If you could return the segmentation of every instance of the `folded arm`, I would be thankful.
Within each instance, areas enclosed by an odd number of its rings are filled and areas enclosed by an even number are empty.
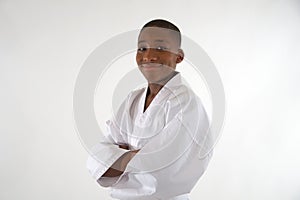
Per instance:
[[[111,167],[101,176],[103,177],[113,177],[120,176],[125,170],[129,162],[135,155],[139,150],[134,150],[132,151],[126,152],[126,153],[122,155],[119,159],[115,161]],[[121,144],[123,145],[118,145],[120,149],[121,148],[124,149],[129,150],[129,146],[126,144]]]

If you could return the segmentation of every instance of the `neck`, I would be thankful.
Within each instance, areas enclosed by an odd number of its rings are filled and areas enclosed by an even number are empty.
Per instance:
[[[175,76],[178,72],[174,71],[174,72],[170,74],[171,75],[166,78],[162,80],[158,83],[149,83],[148,81],[148,89],[147,96],[154,96],[152,97],[156,96],[161,89],[169,80]]]

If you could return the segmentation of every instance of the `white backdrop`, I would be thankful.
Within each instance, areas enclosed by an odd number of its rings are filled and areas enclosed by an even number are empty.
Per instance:
[[[40,1],[36,0],[16,1],[0,0],[0,135],[0,200],[70,199],[77,200],[110,199],[108,191],[99,187],[89,175],[85,167],[87,153],[81,145],[74,127],[72,108],[72,98],[75,81],[81,66],[89,54],[99,45],[114,35],[141,27],[146,22],[155,18],[164,18],[173,22],[181,28],[183,34],[191,38],[204,48],[216,65],[224,84],[226,95],[226,120],[222,135],[215,149],[215,153],[207,171],[193,190],[191,195],[192,199],[219,200],[300,200],[300,130],[299,121],[300,105],[299,82],[300,72],[300,5],[299,1],[279,0],[225,1],[221,0],[203,1],[157,1],[125,0],[113,1]]]

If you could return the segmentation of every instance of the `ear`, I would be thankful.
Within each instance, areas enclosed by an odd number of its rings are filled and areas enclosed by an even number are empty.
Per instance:
[[[177,55],[176,62],[177,64],[181,62],[182,62],[182,61],[184,58],[184,53],[182,49],[179,49]]]

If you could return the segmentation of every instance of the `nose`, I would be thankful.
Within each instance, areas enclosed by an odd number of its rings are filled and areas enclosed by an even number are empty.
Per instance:
[[[151,48],[149,48],[143,53],[143,57],[142,58],[144,62],[153,62],[158,60],[157,53],[155,53],[155,50]]]

